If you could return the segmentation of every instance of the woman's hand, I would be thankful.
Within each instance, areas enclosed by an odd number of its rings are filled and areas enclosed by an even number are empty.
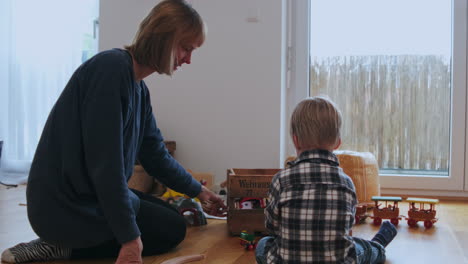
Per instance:
[[[196,197],[200,199],[202,206],[202,207],[205,212],[210,215],[217,216],[221,217],[226,216],[226,212],[227,208],[223,201],[220,197],[204,186],[202,186],[202,190],[198,196]]]
[[[143,245],[140,237],[139,237],[134,240],[127,242],[123,244],[120,250],[119,255],[115,264],[141,264],[143,263],[141,254],[142,256]]]

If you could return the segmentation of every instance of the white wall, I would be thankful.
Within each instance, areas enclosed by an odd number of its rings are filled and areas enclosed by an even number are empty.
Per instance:
[[[205,44],[194,52],[191,65],[185,65],[174,74],[172,78],[155,74],[145,80],[151,92],[153,107],[158,125],[166,140],[175,140],[177,144],[176,157],[185,168],[200,172],[213,172],[218,183],[224,180],[227,168],[278,168],[282,162],[280,158],[281,36],[281,1],[259,0],[192,0],[191,2],[204,19],[208,27],[208,35]],[[100,50],[123,46],[131,42],[140,22],[157,1],[143,0],[101,0],[100,13]],[[248,22],[247,17],[258,17],[258,22]]]

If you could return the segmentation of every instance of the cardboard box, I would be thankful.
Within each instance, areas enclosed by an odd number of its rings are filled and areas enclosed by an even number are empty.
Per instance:
[[[189,169],[187,170],[197,181],[201,182],[204,181],[205,183],[205,187],[206,187],[211,190],[213,188],[214,176],[212,173],[200,172],[193,172],[193,171]]]
[[[128,187],[140,191],[144,193],[153,194],[157,196],[161,196],[165,191],[165,187],[154,178],[147,173],[138,161],[135,165],[133,173],[128,182]],[[174,157],[175,152],[176,148],[176,141],[164,141],[166,147],[170,155]]]
[[[227,221],[229,232],[233,235],[238,235],[244,230],[250,233],[266,233],[264,208],[246,209],[242,209],[236,204],[244,198],[251,198],[266,199],[273,177],[280,169],[234,169],[227,169],[227,200],[228,212]]]

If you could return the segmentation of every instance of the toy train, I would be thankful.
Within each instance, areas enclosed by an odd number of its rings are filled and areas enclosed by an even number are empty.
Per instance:
[[[389,219],[392,224],[396,226],[398,225],[400,220],[407,220],[408,225],[411,227],[416,227],[418,222],[421,221],[424,223],[424,227],[427,229],[431,228],[433,224],[437,222],[435,206],[440,201],[436,199],[416,198],[407,198],[406,200],[409,204],[408,216],[400,215],[398,203],[402,201],[402,197],[378,196],[373,196],[371,201],[374,201],[375,205],[373,209],[373,216],[367,215],[367,204],[359,204],[356,208],[355,223],[363,223],[367,217],[373,218],[373,225],[380,225],[383,219]]]

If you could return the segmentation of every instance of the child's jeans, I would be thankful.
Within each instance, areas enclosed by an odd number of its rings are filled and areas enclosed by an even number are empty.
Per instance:
[[[255,253],[257,264],[267,264],[266,256],[265,247],[267,240],[273,239],[274,238],[270,236],[266,236],[259,240],[259,241],[257,244],[255,251]]]
[[[358,264],[370,263],[371,264],[381,264],[385,263],[386,258],[385,254],[385,250],[383,246],[376,242],[363,239],[355,237],[353,237],[354,242],[356,251],[357,261]]]
[[[385,262],[385,251],[384,247],[377,243],[372,241],[361,239],[362,238],[353,237],[353,241],[354,240],[357,259],[357,264],[380,264]],[[255,255],[256,255],[256,260],[258,264],[267,264],[265,248],[266,242],[270,239],[274,238],[270,236],[266,236],[260,240],[257,244]]]

